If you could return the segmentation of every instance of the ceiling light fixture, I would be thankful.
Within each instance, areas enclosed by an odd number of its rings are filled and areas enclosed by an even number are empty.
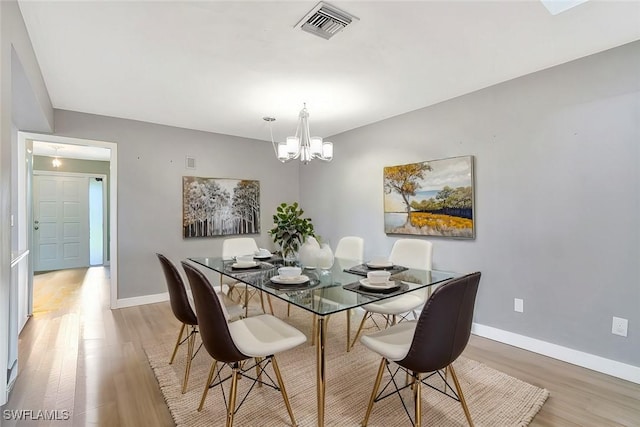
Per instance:
[[[55,152],[55,156],[52,162],[52,166],[55,168],[59,168],[62,164],[58,157],[58,149],[61,147],[55,146],[54,145]]]
[[[550,14],[555,15],[561,13],[579,5],[586,2],[588,0],[540,0],[549,12]]]
[[[276,156],[278,160],[284,163],[299,158],[303,164],[308,164],[311,160],[316,159],[328,162],[332,160],[333,156],[333,142],[323,141],[323,138],[315,136],[311,138],[308,121],[309,115],[305,104],[300,112],[295,136],[291,136],[287,137],[285,142],[281,142],[275,143],[271,126],[275,118],[273,117],[264,117],[262,118],[270,124],[271,139]]]

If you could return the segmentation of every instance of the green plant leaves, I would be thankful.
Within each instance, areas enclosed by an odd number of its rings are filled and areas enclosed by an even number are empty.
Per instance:
[[[276,209],[276,213],[273,217],[274,223],[274,227],[269,232],[274,242],[280,246],[285,257],[292,254],[297,251],[301,244],[305,241],[308,236],[314,236],[314,228],[310,218],[303,218],[304,211],[299,206],[297,201],[290,205],[283,202]]]

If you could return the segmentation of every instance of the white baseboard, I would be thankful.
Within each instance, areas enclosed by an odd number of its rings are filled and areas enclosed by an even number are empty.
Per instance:
[[[474,323],[472,326],[472,333],[476,335],[550,357],[599,372],[639,384],[640,384],[640,367],[631,365],[572,349],[558,345],[492,327]]]
[[[117,309],[135,306],[155,303],[164,302],[169,300],[169,296],[168,292],[157,294],[135,297],[119,299],[116,302],[116,307]]]
[[[162,302],[169,301],[169,296],[168,292],[156,294],[136,297],[120,299],[117,300],[115,309],[125,308],[142,305]],[[213,287],[216,292],[220,292],[220,285],[213,285]],[[187,289],[188,298],[192,300],[192,294],[190,289]]]

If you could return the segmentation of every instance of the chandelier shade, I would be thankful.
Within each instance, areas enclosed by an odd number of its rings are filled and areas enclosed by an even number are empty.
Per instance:
[[[312,160],[317,159],[327,162],[332,160],[333,156],[333,142],[323,141],[323,138],[315,136],[311,137],[309,126],[309,114],[305,103],[299,114],[295,136],[290,136],[286,138],[284,142],[275,142],[271,125],[275,118],[271,117],[264,117],[263,119],[270,123],[271,139],[275,154],[278,160],[285,163],[295,159],[300,159],[303,164],[307,164]]]

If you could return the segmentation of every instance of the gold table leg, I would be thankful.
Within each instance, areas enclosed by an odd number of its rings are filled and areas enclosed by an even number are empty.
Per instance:
[[[351,322],[351,309],[347,309],[349,310],[346,310],[347,324],[347,346],[346,348],[348,353],[350,350],[350,342]]]
[[[316,342],[317,347],[316,352],[317,362],[317,395],[318,417],[318,427],[324,427],[324,421],[325,398],[326,384],[325,359],[326,324],[327,316],[317,316],[317,326],[316,331],[317,335]]]

